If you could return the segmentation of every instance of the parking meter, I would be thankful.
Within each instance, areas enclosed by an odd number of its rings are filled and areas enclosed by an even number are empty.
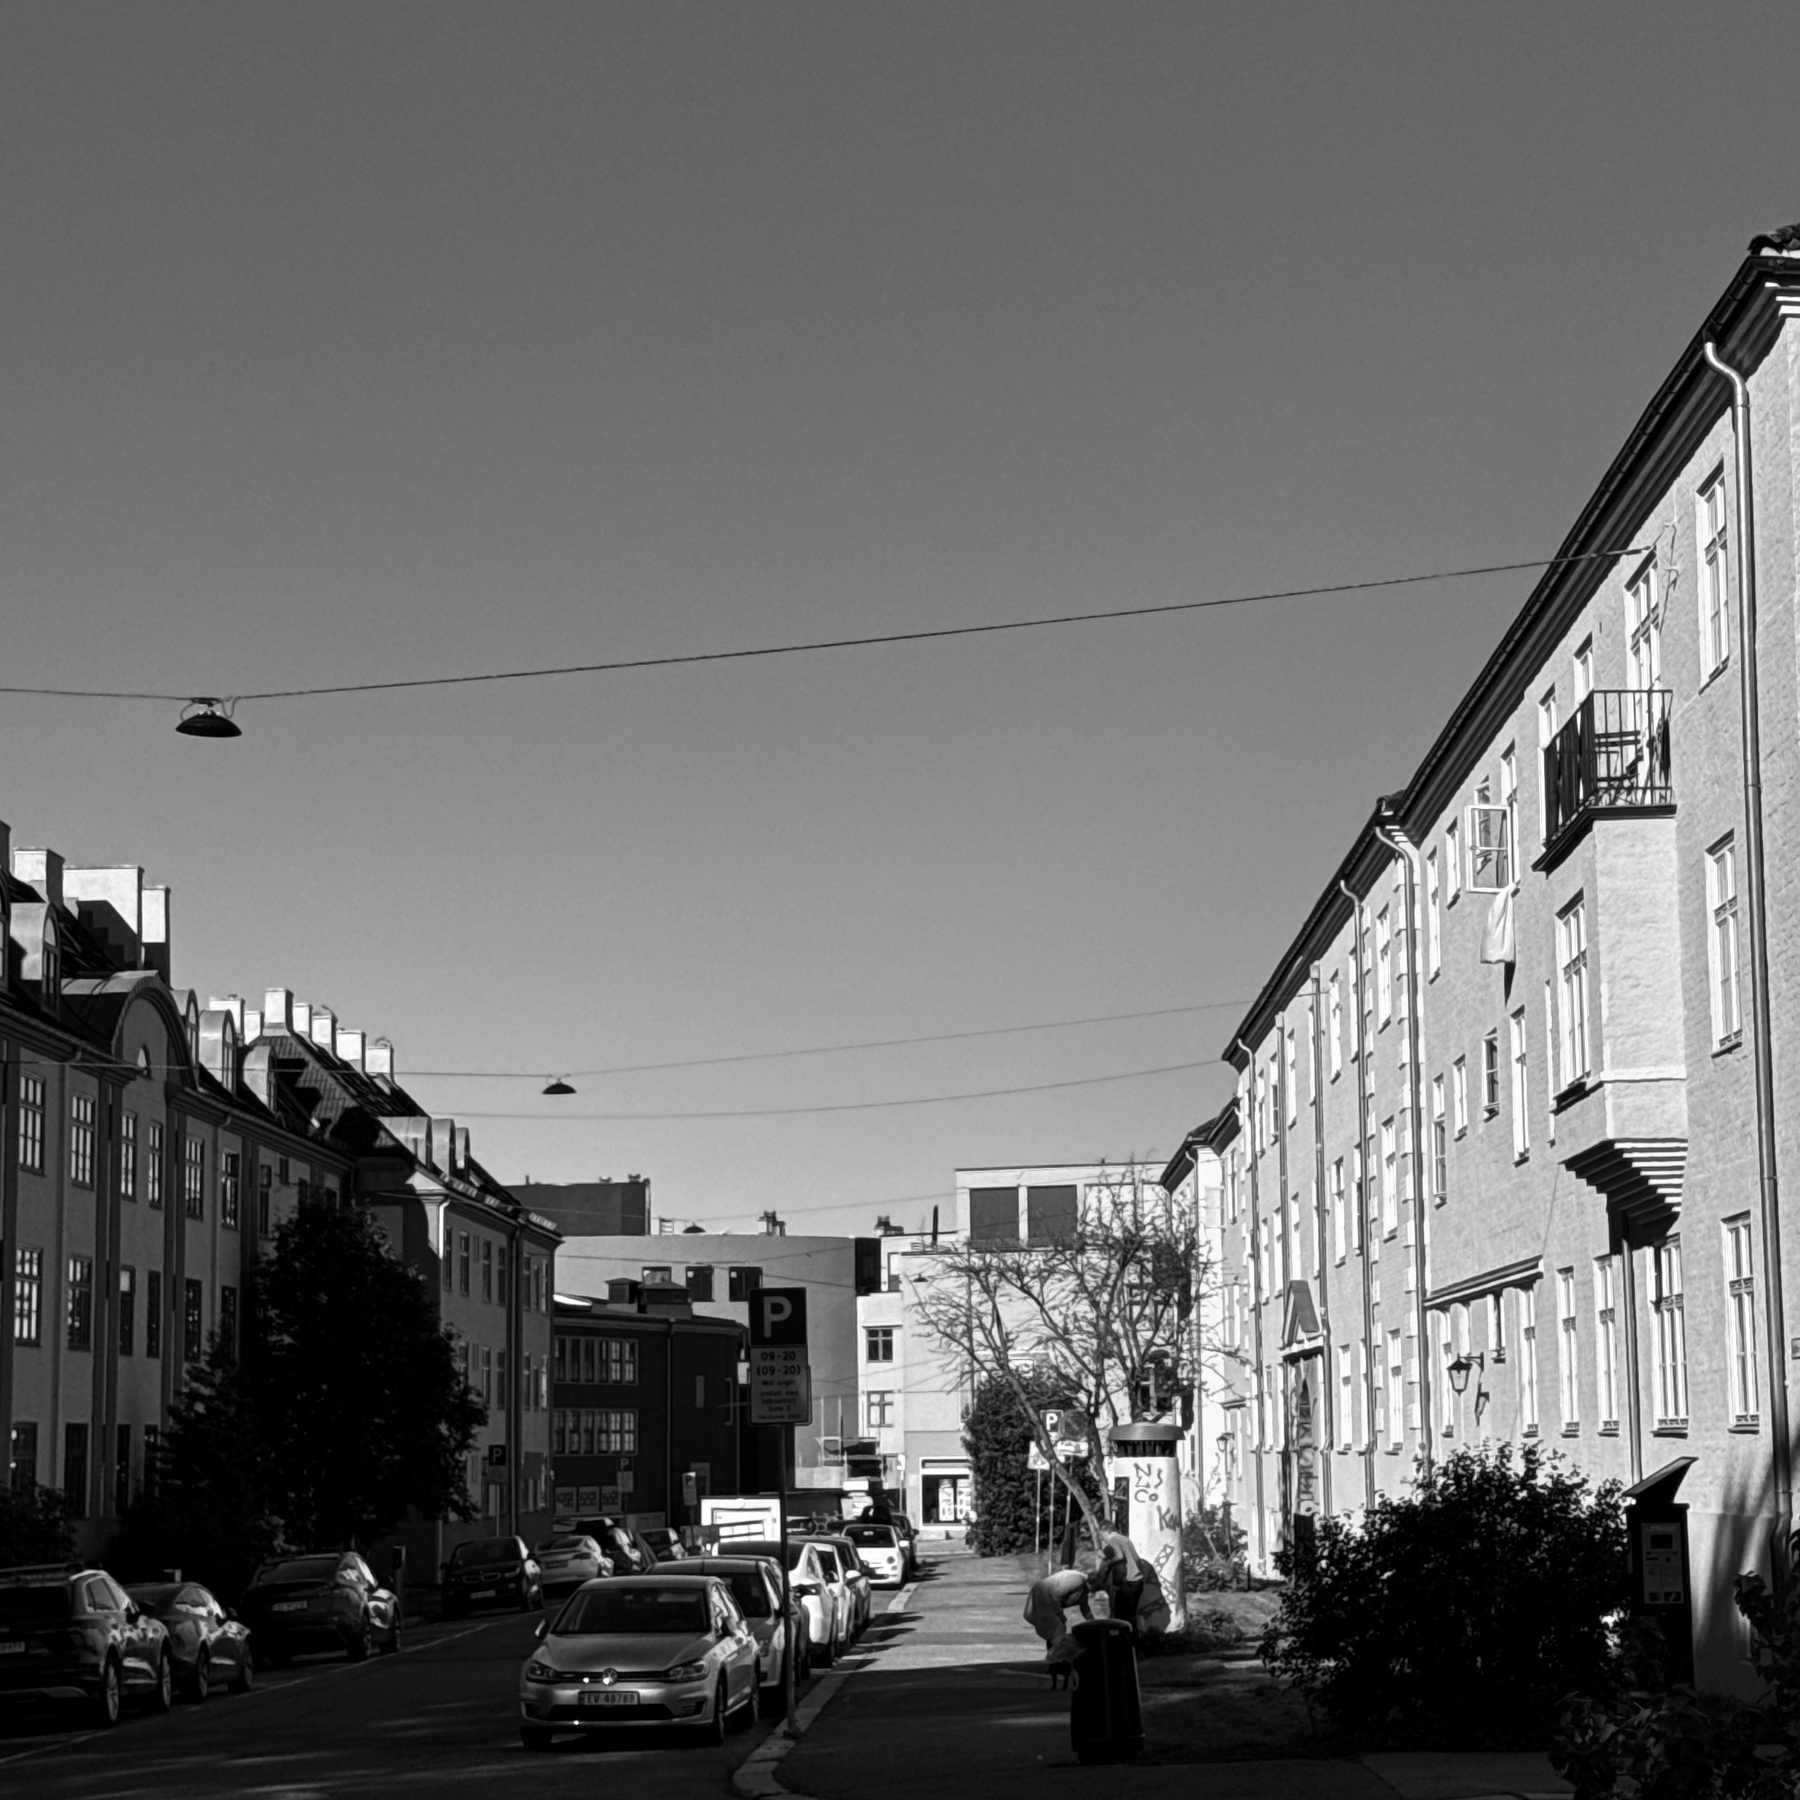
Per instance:
[[[1667,1674],[1672,1683],[1692,1685],[1694,1680],[1693,1605],[1688,1549],[1687,1506],[1673,1497],[1696,1457],[1679,1457],[1625,1491],[1633,1615],[1658,1622],[1667,1648]]]

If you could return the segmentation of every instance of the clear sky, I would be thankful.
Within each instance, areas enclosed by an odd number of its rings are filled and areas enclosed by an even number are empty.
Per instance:
[[[210,693],[747,646],[1355,579],[1548,555],[1755,231],[1800,219],[1791,87],[1800,35],[1791,7],[1027,4],[89,4],[14,0],[0,14],[1,681]],[[245,706],[238,743],[181,739],[167,706],[0,698],[0,818],[75,862],[137,862],[173,888],[177,979],[210,994],[283,984],[396,1044],[400,1069],[587,1069],[1121,1013],[1253,995],[1377,793],[1402,783],[1530,586],[1518,575],[1325,601],[707,668]],[[896,1049],[591,1079],[558,1112],[532,1082],[417,1079],[502,1179],[651,1175],[658,1212],[728,1226],[775,1207],[797,1231],[918,1222],[958,1166],[1167,1153],[1228,1091],[1218,1067],[1031,1095],[886,1110],[614,1122],[570,1116],[795,1108],[1063,1081],[1215,1058],[1237,1012],[1233,1010]]]

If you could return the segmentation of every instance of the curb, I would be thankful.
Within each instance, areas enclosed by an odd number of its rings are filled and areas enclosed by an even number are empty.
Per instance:
[[[776,1728],[730,1775],[731,1789],[743,1800],[808,1800],[781,1785],[775,1771],[842,1687],[858,1670],[844,1669],[822,1676],[804,1704],[796,1709],[794,1733],[790,1735],[784,1726]],[[902,1612],[916,1589],[917,1581],[908,1583],[893,1595],[883,1613]]]

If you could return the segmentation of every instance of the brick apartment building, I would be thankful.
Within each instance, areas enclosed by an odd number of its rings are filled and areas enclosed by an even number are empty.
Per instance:
[[[427,1273],[490,1415],[468,1469],[479,1519],[451,1527],[423,1522],[401,1531],[417,1565],[432,1566],[448,1541],[505,1527],[531,1532],[549,1526],[549,1379],[555,1228],[519,1205],[471,1156],[467,1132],[427,1114],[394,1078],[393,1048],[274,988],[258,1010],[235,998],[208,1002],[172,984],[168,894],[132,867],[69,867],[54,850],[12,849],[0,823],[0,1075],[0,1431],[8,1486],[35,1483],[62,1490],[76,1518],[82,1554],[103,1555],[167,1424],[169,1404],[216,1331],[229,1346],[246,1343],[253,1278],[280,1222],[300,1205],[360,1204],[378,1215],[400,1254]]]
[[[1686,1456],[1701,1681],[1728,1686],[1746,1671],[1729,1585],[1792,1526],[1788,1384],[1797,1246],[1783,1242],[1776,1183],[1800,1169],[1800,691],[1800,466],[1800,260],[1758,242],[1667,376],[1509,629],[1405,788],[1376,802],[1231,1041],[1237,1097],[1197,1138],[1224,1157],[1224,1327],[1235,1355],[1220,1460],[1264,1568],[1300,1513],[1353,1513],[1408,1483],[1415,1461],[1482,1439],[1536,1441],[1627,1485]],[[1759,618],[1752,647],[1761,733],[1760,806],[1748,779],[1744,619]],[[1747,381],[1746,417],[1707,347]],[[1766,898],[1758,893],[1759,829],[1767,844]]]

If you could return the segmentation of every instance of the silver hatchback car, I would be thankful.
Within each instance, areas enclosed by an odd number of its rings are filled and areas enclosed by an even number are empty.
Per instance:
[[[687,1725],[706,1742],[723,1743],[732,1716],[754,1719],[759,1681],[758,1643],[725,1582],[715,1577],[668,1574],[605,1578],[583,1584],[540,1631],[540,1641],[521,1672],[519,1721],[522,1744],[529,1750],[548,1749],[555,1733],[600,1728]]]

